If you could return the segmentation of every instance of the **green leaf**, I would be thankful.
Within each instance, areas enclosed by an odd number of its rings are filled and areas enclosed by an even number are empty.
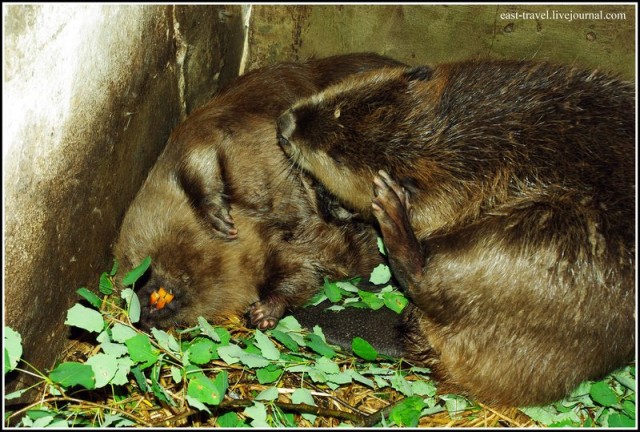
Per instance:
[[[202,332],[203,333],[216,342],[220,342],[220,337],[213,326],[210,325],[204,317],[200,316],[198,316],[197,320],[199,325]]]
[[[4,325],[4,374],[8,373],[16,368],[23,354],[21,335],[10,327]]]
[[[54,417],[53,415],[51,415],[40,418],[34,422],[32,427],[37,429],[38,428],[42,428],[46,427],[53,421]]]
[[[99,290],[102,294],[109,295],[113,293],[114,289],[113,283],[111,279],[107,273],[103,272],[100,277],[99,286]]]
[[[263,333],[257,328],[255,332],[255,337],[256,343],[258,347],[261,351],[263,356],[267,359],[272,360],[280,360],[280,351],[276,347],[274,343]]]
[[[442,395],[441,397],[445,402],[445,406],[449,414],[452,419],[456,419],[460,418],[460,414],[466,409],[468,405],[468,401],[464,398],[458,395]]]
[[[213,352],[215,351],[216,347],[215,343],[209,339],[199,339],[192,343],[188,349],[190,361],[196,364],[205,364],[211,361],[213,357]]]
[[[377,310],[384,306],[384,301],[381,299],[374,293],[362,290],[360,289],[358,293],[363,302],[367,304],[372,310]]]
[[[328,384],[333,383],[339,385],[348,384],[352,382],[352,375],[349,373],[345,371],[346,372],[341,372],[336,374],[332,374],[326,373],[325,376],[326,380]]]
[[[302,331],[302,328],[299,322],[292,315],[288,315],[280,320],[278,324],[274,330],[279,331],[288,335],[300,346],[306,346],[303,336],[301,335]]]
[[[122,281],[123,286],[128,286],[132,285],[146,272],[149,267],[151,263],[151,258],[148,256],[135,268],[126,274]]]
[[[608,420],[608,427],[631,428],[635,426],[635,420],[623,414],[619,413],[614,413],[609,415]]]
[[[166,350],[173,353],[179,353],[181,348],[173,336],[162,330],[155,329],[155,327],[151,329],[151,333],[161,347]]]
[[[324,341],[326,344],[326,338],[321,327],[319,325],[315,325],[312,330],[313,330],[313,334],[314,334],[320,337],[322,341]]]
[[[427,376],[431,373],[431,369],[429,368],[421,367],[417,366],[413,366],[410,370],[415,373],[417,374],[421,374]]]
[[[529,417],[543,425],[548,426],[556,420],[557,413],[553,412],[551,407],[524,407],[519,410],[523,412]]]
[[[135,425],[136,424],[120,415],[115,415],[104,413],[104,422],[99,426],[102,428],[122,426]]]
[[[615,393],[609,386],[606,382],[600,381],[595,383],[591,387],[590,394],[593,400],[603,406],[608,407],[618,404],[618,399]]]
[[[102,304],[102,300],[96,294],[89,290],[85,287],[80,287],[76,292],[77,294],[86,300],[93,306],[98,309],[100,308]]]
[[[95,388],[101,388],[105,386],[110,382],[117,372],[118,366],[117,357],[105,354],[97,354],[87,359],[86,364],[92,367],[95,378]]]
[[[364,309],[370,309],[370,306],[365,303],[361,301],[354,301],[356,302],[351,302],[347,303],[347,302],[344,303],[346,307],[350,307]]]
[[[310,370],[310,366],[305,364],[294,364],[291,366],[287,366],[285,369],[286,371],[294,373],[306,373]]]
[[[288,335],[278,330],[272,329],[270,333],[273,337],[291,351],[297,352],[299,349],[299,345]]]
[[[264,390],[258,394],[255,398],[255,400],[261,400],[272,401],[277,399],[279,394],[277,388],[275,387],[271,387],[269,388]]]
[[[115,276],[115,275],[117,272],[119,267],[119,263],[118,263],[117,259],[114,259],[113,265],[111,270],[109,274],[110,274],[111,277]]]
[[[318,292],[307,301],[303,306],[304,307],[308,307],[315,306],[327,300],[327,296],[325,295],[324,290],[319,292]]]
[[[412,388],[411,383],[404,378],[399,372],[396,372],[394,376],[390,379],[390,383],[393,388],[406,396],[413,396],[413,392]]]
[[[153,349],[148,336],[143,334],[139,334],[125,341],[125,342],[132,360],[137,363],[141,363],[140,366],[142,370],[150,366],[158,360],[158,356],[155,349]]]
[[[279,321],[276,327],[277,330],[287,333],[292,332],[302,332],[302,327],[295,317],[292,315],[287,315]]]
[[[187,388],[187,395],[203,403],[206,403],[212,405],[219,405],[222,400],[222,396],[212,380],[203,375],[199,375],[189,380],[189,384]]]
[[[377,242],[378,248],[381,254],[386,256],[386,249],[383,242],[382,238],[378,237],[377,240]]]
[[[22,396],[22,395],[30,390],[32,390],[28,388],[23,389],[19,390],[18,390],[11,393],[5,395],[4,398],[5,400],[9,400],[18,398]]]
[[[321,337],[315,334],[310,334],[305,337],[306,345],[308,347],[317,353],[326,357],[331,358],[335,356],[335,351],[324,342]]]
[[[267,359],[261,356],[254,354],[245,352],[240,357],[240,361],[244,364],[250,368],[260,368],[268,366],[271,362]]]
[[[64,324],[81,328],[91,332],[101,332],[104,327],[104,321],[100,312],[93,309],[90,309],[79,304],[76,304],[67,311],[67,318]]]
[[[274,411],[277,410],[279,414],[273,418],[281,419],[280,418],[284,421],[279,422],[278,428],[279,427],[283,427],[292,428],[297,427],[297,425],[295,417],[293,413],[286,413],[276,406],[274,406]]]
[[[129,380],[128,376],[134,363],[129,357],[123,357],[121,358],[117,358],[116,362],[117,364],[117,370],[113,378],[111,379],[110,384],[117,385],[123,385],[128,384]]]
[[[63,419],[57,419],[51,423],[47,426],[47,428],[54,429],[69,428],[70,426],[69,422],[67,420]]]
[[[311,393],[308,389],[304,388],[298,388],[292,393],[291,397],[292,403],[297,404],[304,404],[312,406],[316,406],[316,404]],[[313,425],[315,421],[317,416],[312,414],[305,413],[301,415]]]
[[[241,362],[250,368],[260,368],[268,366],[271,362],[260,355],[255,354],[248,351],[253,350],[259,353],[259,349],[250,344],[245,351],[237,345],[229,345],[227,346],[218,348],[218,354],[223,360],[229,364],[233,364],[239,361]]]
[[[624,401],[622,405],[624,412],[630,417],[635,419],[636,415],[636,407],[634,403],[630,401]]]
[[[177,406],[171,395],[160,385],[159,380],[160,373],[162,365],[162,356],[161,355],[158,363],[154,364],[150,375],[152,383],[151,387],[152,391],[157,399],[165,402],[173,406]]]
[[[370,364],[368,369],[364,372],[368,374],[377,375],[394,375],[396,372],[393,370],[388,368],[378,367],[371,364]]]
[[[334,282],[325,281],[324,286],[324,293],[331,302],[334,303],[340,301],[342,297],[341,291],[337,284]]]
[[[228,330],[223,327],[216,327],[214,328],[215,332],[219,338],[219,343],[223,346],[224,346],[228,345],[231,339],[231,336]],[[214,337],[212,339],[215,341]]]
[[[256,375],[260,384],[265,384],[272,383],[278,380],[283,373],[283,369],[279,366],[275,364],[272,364],[266,367],[257,369],[256,371]]]
[[[568,426],[579,427],[581,424],[581,419],[572,409],[567,412],[563,413],[559,413],[554,417],[554,421],[547,426],[551,427],[564,427]]]
[[[311,393],[308,389],[304,388],[298,388],[291,394],[292,403],[297,404],[304,404],[312,406],[316,406],[315,401]]]
[[[388,266],[384,264],[380,264],[375,268],[374,268],[370,276],[369,281],[375,285],[379,285],[388,283],[391,278],[391,274],[390,270]]]
[[[212,414],[210,410],[199,400],[194,397],[187,395],[186,395],[185,399],[186,399],[190,407],[196,408],[201,411],[204,411],[211,415]]]
[[[174,366],[170,366],[171,375],[174,382],[174,383],[178,384],[183,381],[182,380],[182,372],[180,368]]]
[[[389,419],[393,421],[397,426],[406,427],[415,427],[418,425],[422,409],[426,406],[421,397],[413,396],[403,400],[393,408],[389,415]]]
[[[326,383],[327,379],[326,374],[325,374],[321,371],[315,368],[312,367],[307,370],[307,373],[311,379],[315,382]]]
[[[382,295],[385,305],[390,309],[399,314],[401,313],[408,303],[408,299],[401,293],[397,291],[393,291],[391,292],[387,292]]]
[[[240,357],[245,354],[243,350],[239,346],[235,345],[230,345],[218,348],[218,354],[222,360],[229,364],[234,364],[240,362]]]
[[[267,421],[267,414],[266,407],[263,403],[259,402],[254,402],[254,405],[246,408],[243,412],[243,414],[255,420],[250,423],[254,427],[270,427]]]
[[[28,415],[30,419],[35,420],[46,417],[52,415],[52,411],[48,409],[31,409],[27,411],[27,415]]]
[[[361,280],[358,278],[356,278],[349,281],[340,281],[336,282],[336,285],[342,290],[351,293],[357,293],[358,291],[358,287],[354,284],[356,280]]]
[[[636,388],[635,373],[631,374],[634,372],[635,368],[631,366],[629,366],[621,370],[613,373],[612,372],[612,376],[622,385],[628,389],[634,392]]]
[[[136,366],[131,368],[131,371],[141,391],[146,393],[148,391],[148,387],[146,382],[146,378],[140,366]]]
[[[140,318],[141,308],[139,299],[136,293],[130,288],[127,288],[121,291],[121,298],[123,298],[127,304],[127,308],[130,321],[133,323],[137,323]]]
[[[228,386],[226,375],[226,371],[222,371],[217,375],[215,380],[213,381],[201,373],[196,375],[189,380],[187,394],[203,403],[211,405],[219,405],[223,398]]]
[[[124,343],[128,340],[138,335],[138,333],[132,328],[128,326],[118,323],[117,323],[112,326],[111,332],[112,338],[115,342]]]
[[[330,374],[338,374],[341,372],[339,367],[336,363],[329,359],[325,357],[321,357],[316,361],[315,368],[325,373]]]
[[[66,362],[61,364],[57,367],[49,374],[49,378],[54,382],[59,384],[64,387],[70,387],[76,385],[80,385],[88,389],[94,389],[96,381],[93,370],[91,366],[75,362]]]
[[[239,427],[244,424],[235,412],[230,411],[218,417],[216,421],[216,425],[222,428],[234,428]]]
[[[352,351],[358,356],[368,361],[374,361],[377,357],[378,354],[371,344],[370,344],[364,339],[359,337],[355,337],[352,341]]]
[[[435,396],[437,392],[437,387],[431,382],[423,381],[422,379],[417,381],[412,381],[411,384],[413,394],[423,396],[427,396],[431,397]]]
[[[349,374],[353,380],[361,383],[373,389],[375,385],[373,381],[372,380],[365,377],[355,370],[353,369],[347,369],[345,372]]]

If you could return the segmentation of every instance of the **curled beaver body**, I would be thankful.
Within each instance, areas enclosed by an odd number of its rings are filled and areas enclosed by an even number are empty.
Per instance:
[[[377,221],[388,250],[392,271],[414,304],[406,313],[405,351],[409,357],[429,363],[448,389],[465,392],[483,401],[501,405],[531,405],[547,403],[565,396],[582,380],[599,378],[635,358],[635,245],[634,86],[603,73],[544,63],[500,61],[472,61],[433,67],[399,68],[368,73],[347,79],[292,106],[278,120],[281,145],[290,156],[349,207]]]
[[[114,251],[116,258],[128,269],[147,256],[153,257],[151,271],[138,291],[143,308],[141,323],[143,327],[166,327],[173,324],[192,324],[200,315],[215,323],[250,310],[250,323],[264,329],[273,327],[286,310],[303,304],[322,286],[323,276],[334,279],[369,273],[380,261],[374,230],[367,225],[346,221],[344,210],[319,200],[317,190],[306,176],[293,169],[277,144],[275,123],[277,115],[296,100],[309,95],[350,74],[401,64],[393,60],[372,54],[353,54],[311,61],[301,64],[279,64],[251,72],[237,79],[175,129],[166,147],[125,215]],[[175,299],[160,309],[149,303],[149,295],[161,287],[173,294]]]

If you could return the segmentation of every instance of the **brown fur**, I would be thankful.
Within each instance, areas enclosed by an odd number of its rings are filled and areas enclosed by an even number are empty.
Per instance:
[[[398,66],[398,62],[372,54],[356,54],[311,61],[304,64],[280,64],[250,72],[238,79],[177,127],[126,215],[114,252],[127,269],[148,255],[152,257],[152,270],[138,291],[143,308],[142,323],[144,327],[164,327],[176,323],[192,324],[200,314],[212,322],[243,314],[252,305],[252,322],[262,328],[273,327],[286,309],[300,306],[322,286],[323,276],[334,279],[369,273],[380,260],[375,231],[366,225],[335,220],[321,211],[327,204],[318,202],[316,192],[308,178],[292,168],[276,141],[275,118],[290,104],[349,74],[386,66]],[[175,299],[160,311],[149,306],[149,294],[161,286],[175,294]]]
[[[635,245],[634,86],[605,74],[543,63],[487,61],[376,71],[348,79],[296,104],[278,120],[280,140],[286,152],[352,209],[377,219],[389,252],[393,272],[414,304],[406,314],[407,331],[405,347],[409,356],[432,364],[444,382],[486,402],[507,405],[534,405],[560,399],[583,380],[598,378],[633,359],[635,340]]]

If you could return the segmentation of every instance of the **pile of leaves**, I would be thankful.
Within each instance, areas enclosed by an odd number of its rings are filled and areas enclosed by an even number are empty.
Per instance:
[[[588,426],[628,427],[635,425],[635,366],[629,366],[598,382],[585,382],[566,399],[545,407],[497,410],[456,395],[440,395],[427,369],[380,354],[365,340],[356,337],[352,344],[353,354],[347,354],[328,344],[320,327],[306,330],[291,316],[283,318],[276,328],[265,332],[246,328],[238,320],[214,327],[200,316],[195,327],[168,332],[152,329],[149,334],[135,328],[140,316],[140,303],[133,289],[136,282],[146,271],[152,261],[148,258],[117,282],[117,263],[101,276],[97,293],[83,287],[77,291],[82,300],[68,310],[66,324],[84,330],[83,337],[73,342],[64,359],[49,372],[40,372],[22,360],[21,336],[5,326],[5,373],[22,373],[39,377],[36,384],[4,396],[6,402],[30,392],[39,392],[35,402],[5,413],[5,424],[26,427],[117,426],[322,427],[351,426]],[[384,286],[378,293],[359,290],[355,281],[325,283],[323,291],[312,303],[329,302],[334,310],[346,307],[390,308],[399,313],[407,302],[401,293],[389,284],[388,268],[381,266],[372,274],[371,281]]]

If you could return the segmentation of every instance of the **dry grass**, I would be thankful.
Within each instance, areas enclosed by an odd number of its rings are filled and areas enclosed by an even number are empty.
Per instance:
[[[212,408],[211,415],[193,409],[186,403],[184,386],[173,382],[168,371],[163,371],[159,382],[178,403],[177,407],[158,402],[152,393],[143,394],[132,380],[126,388],[130,393],[117,402],[108,390],[83,391],[73,395],[75,401],[71,402],[80,410],[92,410],[102,406],[103,412],[109,407],[117,407],[138,425],[156,427],[215,427],[218,416],[233,410],[240,419],[252,420],[244,416],[243,411],[252,401],[257,393],[273,386],[259,384],[253,371],[240,365],[229,365],[221,361],[214,361],[207,365],[205,373],[213,376],[222,370],[226,370],[229,378],[229,387],[225,399],[217,409]],[[292,373],[285,372],[278,382],[279,395],[276,404],[285,407],[284,411],[294,412],[297,427],[337,427],[343,422],[358,425],[358,421],[350,422],[349,418],[355,415],[362,418],[380,411],[403,399],[403,395],[390,387],[375,390],[358,383],[343,385],[333,391],[325,385],[316,385],[307,377]],[[476,428],[519,427],[534,427],[538,424],[516,408],[497,409],[481,404],[474,404],[452,417],[447,410],[420,418],[419,427],[472,427]],[[287,404],[292,404],[291,395],[294,390],[303,386],[311,391],[320,413],[313,425],[294,410],[287,410]],[[80,338],[69,343],[60,361],[83,361],[95,354],[98,348],[95,344]],[[236,323],[226,324],[234,338],[250,335],[251,331]],[[44,399],[56,399],[44,393]],[[341,367],[348,367],[346,360]],[[407,380],[417,379],[408,375]],[[81,403],[86,398],[86,404]]]

